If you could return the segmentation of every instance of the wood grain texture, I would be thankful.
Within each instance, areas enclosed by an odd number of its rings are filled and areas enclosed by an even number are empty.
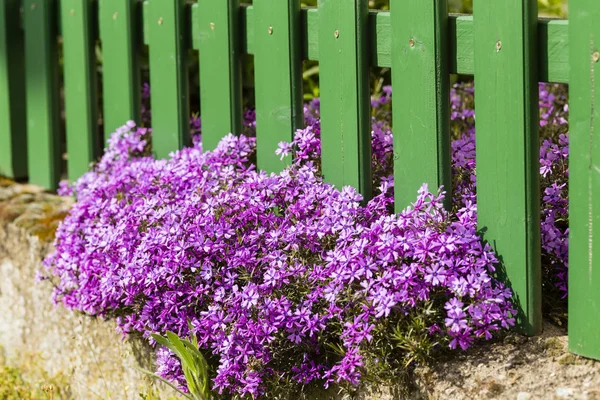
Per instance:
[[[103,112],[105,139],[109,138],[110,134],[129,120],[140,122],[140,95],[141,91],[139,45],[141,39],[138,35],[141,23],[138,16],[138,2],[134,0],[99,0],[98,8],[99,30],[103,54],[102,66],[103,92]]]
[[[172,152],[180,149],[190,142],[189,128],[188,67],[187,58],[189,46],[191,41],[188,35],[186,12],[187,8],[184,0],[150,0],[148,4],[146,27],[148,31],[152,120],[152,146],[154,155],[159,158],[165,158]]]
[[[96,160],[102,147],[99,137],[97,113],[97,72],[95,52],[96,34],[96,22],[95,2],[88,0],[62,0],[60,4],[60,11],[63,43],[65,100],[68,179],[73,180],[78,178],[84,173],[88,171],[90,163]]]
[[[280,142],[290,142],[297,129],[303,127],[301,42],[300,29],[300,3],[295,0],[255,0],[254,5],[253,24],[249,27],[253,28],[255,45],[254,59],[255,71],[255,88],[257,151],[257,164],[259,168],[268,172],[279,172],[290,163],[290,157],[282,160],[275,153]]]
[[[61,133],[59,127],[58,55],[57,50],[58,37],[57,20],[57,1],[51,0],[42,2],[34,0],[24,0],[23,5],[25,37],[25,52],[27,139],[29,182],[49,189],[56,189],[61,176]]]
[[[426,183],[433,192],[442,185],[447,193],[445,206],[450,207],[451,193],[451,173],[449,123],[449,85],[447,33],[448,14],[446,1],[407,0],[402,3],[392,2],[391,9],[393,34],[394,40],[392,50],[392,86],[399,89],[399,95],[394,96],[393,109],[395,207],[398,212],[410,205],[415,199],[419,188]]]
[[[570,52],[570,90],[569,197],[569,346],[570,351],[584,356],[600,359],[600,148],[600,107],[598,103],[600,96],[600,26],[597,22],[600,18],[600,3],[595,0],[571,0],[569,5],[571,18],[569,30],[571,47]]]
[[[199,55],[201,108],[202,122],[202,137],[203,149],[214,149],[222,137],[230,133],[237,134],[242,133],[242,97],[241,66],[238,40],[239,36],[239,0],[200,0],[197,5],[193,21],[199,25],[196,32]]]
[[[324,179],[333,184],[340,190],[345,186],[353,186],[367,199],[371,194],[371,139],[370,116],[369,67],[367,47],[368,43],[368,0],[319,0],[319,46],[321,53],[328,55],[319,61],[320,84],[322,169]]]
[[[505,281],[512,290],[518,313],[517,318],[518,330],[533,336],[541,332],[540,201],[539,189],[538,86],[536,62],[537,28],[537,0],[505,0],[501,2],[492,2],[485,0],[474,0],[474,18],[475,90],[477,121],[476,152],[478,224],[484,239],[490,243],[501,261]]]

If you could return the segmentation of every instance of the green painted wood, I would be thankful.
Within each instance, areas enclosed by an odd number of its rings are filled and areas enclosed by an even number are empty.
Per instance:
[[[476,145],[478,222],[484,238],[491,244],[502,262],[506,275],[505,279],[513,291],[515,303],[519,312],[517,318],[518,330],[533,336],[541,332],[541,302],[539,156],[538,127],[538,82],[536,74],[537,0],[506,0],[499,2],[476,0],[474,4],[474,24],[475,75],[477,126],[477,141]]]
[[[150,43],[150,25],[149,2],[148,0],[144,0],[142,4],[143,31],[142,36],[143,34],[143,41],[145,45],[149,45]]]
[[[540,60],[538,67],[538,80],[546,82],[550,82],[569,83],[569,45],[568,24],[568,20],[540,20],[538,26],[538,60]]]
[[[196,3],[191,6],[191,32],[192,38],[191,36],[192,49],[198,50],[200,46],[200,26],[199,5],[200,4]],[[238,31],[242,33],[242,30]],[[240,48],[242,47],[240,44]],[[241,7],[240,10],[241,13]],[[241,22],[241,17],[240,20]]]
[[[198,11],[196,16],[198,25],[200,77],[201,85],[200,89],[202,125],[202,140],[204,149],[214,149],[222,138],[229,133],[238,134],[242,133],[242,97],[241,66],[239,50],[239,0],[200,0],[198,4]]]
[[[57,47],[57,2],[53,0],[42,1],[36,0],[24,0],[23,5],[25,36],[25,54],[27,133],[29,176],[30,182],[48,189],[55,189],[60,179],[61,158],[59,120],[58,62]]]
[[[392,51],[392,85],[405,94],[394,98],[393,109],[394,133],[394,158],[395,204],[396,210],[400,211],[414,202],[419,188],[426,182],[433,191],[442,185],[447,193],[446,206],[450,207],[451,191],[451,176],[449,119],[449,80],[447,48],[447,25],[448,17],[446,1],[425,2],[421,0],[408,0],[401,3],[391,3],[391,12],[394,41]]]
[[[543,82],[551,82],[568,83],[569,76],[568,61],[568,20],[540,19],[538,23],[538,35],[539,39],[538,56],[538,78]],[[449,72],[454,74],[473,75],[474,71],[474,25],[472,16],[458,15],[450,15],[448,20]],[[369,48],[371,66],[392,67],[392,50],[391,21],[390,12],[384,11],[369,11]],[[303,8],[301,12],[303,45],[302,59],[319,61],[319,18],[318,11],[314,8]],[[253,20],[254,10],[252,6],[242,6],[242,25],[246,26],[245,35],[242,29],[242,52],[252,54],[255,50]]]
[[[448,23],[449,37],[448,45],[449,43],[450,64],[449,68],[451,72],[456,73],[459,71],[472,76],[474,72],[473,43],[474,38],[473,31],[473,16],[469,15],[464,15],[456,18],[450,18]]]
[[[240,15],[241,25],[241,37],[242,35],[241,44],[241,52],[245,54],[254,54],[254,36],[255,32],[254,23],[255,20],[254,15],[254,7],[246,5],[241,5]]]
[[[152,103],[153,152],[159,158],[165,158],[171,152],[181,148],[190,142],[189,131],[188,67],[187,62],[188,42],[185,11],[185,0],[150,0],[148,4],[148,14],[147,27],[149,34],[149,43],[150,85],[152,89],[151,105]]]
[[[5,0],[0,2],[0,175],[21,179],[27,177],[27,144],[25,106],[24,55],[24,39],[20,24],[20,0]]]
[[[569,199],[569,351],[583,356],[600,359],[600,243],[597,239],[600,233],[600,135],[598,131],[600,124],[600,107],[597,102],[600,97],[600,26],[598,22],[600,15],[600,4],[595,0],[571,0],[569,7],[571,22],[569,30],[571,47],[570,52],[570,91]]]
[[[368,43],[368,0],[318,0],[319,18],[319,50],[322,55],[328,55],[319,61],[320,75],[322,170],[324,179],[339,188],[349,185],[355,187],[367,199],[371,194],[371,140],[370,117],[369,64],[367,49]]]
[[[98,0],[99,29],[102,48],[103,107],[104,130],[106,140],[119,127],[123,125],[130,119],[140,123],[140,98],[141,86],[139,64],[139,20],[137,8],[139,4],[134,0]]]
[[[282,161],[275,153],[279,142],[290,142],[296,129],[301,128],[303,123],[302,102],[302,78],[300,21],[300,2],[296,0],[254,0],[254,40],[255,90],[257,145],[257,164],[259,168],[268,172],[277,172],[283,169],[290,161],[289,157]]]
[[[540,19],[537,26],[538,38],[538,79],[542,82],[551,82],[568,83],[569,77],[569,65],[568,61],[569,47],[568,20],[546,19]],[[474,32],[473,16],[454,16],[449,19],[450,72],[468,75],[474,75],[474,54],[473,50]],[[381,55],[384,60],[386,55]]]
[[[92,0],[60,0],[63,43],[65,104],[66,122],[68,179],[75,180],[89,169],[89,164],[99,156],[101,147],[97,117],[97,75],[95,51],[96,36],[94,20],[95,15]]]

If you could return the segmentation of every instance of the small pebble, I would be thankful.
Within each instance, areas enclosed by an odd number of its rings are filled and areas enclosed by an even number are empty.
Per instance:
[[[530,393],[526,392],[519,392],[517,395],[517,400],[529,400],[533,397],[532,396]]]
[[[575,389],[571,388],[557,388],[556,391],[556,396],[560,398],[564,398],[569,397],[574,395],[575,391]]]

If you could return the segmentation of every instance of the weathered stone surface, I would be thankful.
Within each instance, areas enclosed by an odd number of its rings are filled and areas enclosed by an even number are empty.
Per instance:
[[[164,399],[173,395],[172,391],[157,387],[143,374],[134,367],[153,368],[153,352],[141,338],[130,338],[123,340],[113,321],[105,321],[68,310],[60,306],[55,306],[51,300],[52,286],[50,281],[36,281],[36,273],[43,270],[42,261],[50,249],[54,230],[72,201],[45,193],[38,188],[25,185],[13,185],[6,187],[0,186],[0,344],[8,360],[19,360],[21,353],[37,354],[44,369],[51,375],[62,372],[67,378],[74,399],[134,399],[139,398],[139,393],[147,393],[153,388],[161,393]]]

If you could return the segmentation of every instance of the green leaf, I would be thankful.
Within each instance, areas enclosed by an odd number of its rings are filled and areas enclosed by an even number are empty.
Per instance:
[[[195,400],[188,394],[183,392],[177,388],[177,387],[167,380],[156,374],[148,370],[135,366],[136,369],[152,377],[161,381],[169,386],[185,398],[191,400]]]
[[[188,329],[190,333],[190,337],[196,349],[197,347],[198,349],[198,344],[197,337],[193,332],[193,326],[190,320],[188,320]]]
[[[156,334],[151,334],[151,336],[156,342],[174,352],[175,353],[176,351],[174,347],[170,342],[169,340],[160,335]]]
[[[197,344],[195,344],[185,339],[181,339],[181,342],[188,351],[192,353],[195,357],[203,361],[204,361],[204,358],[197,346]]]
[[[170,342],[175,349],[175,351],[181,359],[182,363],[189,365],[193,365],[193,361],[186,349],[181,340],[175,333],[171,331],[167,331],[167,337]]]
[[[317,75],[319,72],[319,65],[316,65],[312,67],[303,72],[303,79],[307,79],[312,76]]]

